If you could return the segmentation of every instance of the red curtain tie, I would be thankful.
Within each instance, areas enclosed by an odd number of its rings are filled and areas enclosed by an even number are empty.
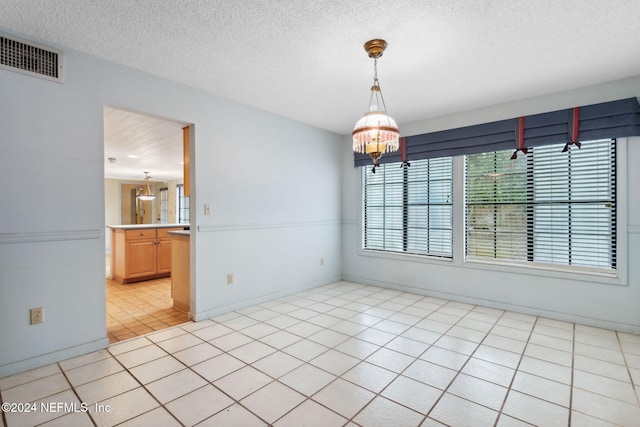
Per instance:
[[[562,150],[563,153],[568,151],[571,145],[576,145],[580,150],[581,144],[578,139],[579,131],[579,113],[580,107],[574,107],[569,117],[569,124],[568,122],[569,130],[569,137],[567,142]]]
[[[517,143],[517,147],[512,156],[511,155],[511,160],[517,159],[517,154],[519,150],[526,155],[528,154],[528,149],[524,145],[524,116],[518,118],[516,122],[515,133]]]

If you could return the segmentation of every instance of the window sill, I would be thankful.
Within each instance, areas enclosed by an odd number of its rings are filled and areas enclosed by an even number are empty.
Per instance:
[[[618,272],[607,273],[603,272],[579,270],[572,270],[565,268],[544,264],[518,264],[504,263],[492,261],[473,260],[464,262],[465,268],[496,271],[510,273],[521,274],[567,280],[589,282],[610,285],[627,286],[627,283],[620,278]]]
[[[435,256],[407,253],[387,251],[364,249],[359,249],[359,255],[377,258],[390,259],[401,261],[436,263],[452,263],[454,259]]]
[[[564,268],[538,264],[528,265],[493,262],[477,260],[469,261],[465,261],[459,265],[451,258],[444,258],[432,256],[405,253],[381,251],[365,249],[359,249],[359,255],[363,256],[398,261],[432,264],[447,265],[464,269],[473,269],[508,273],[582,282],[588,282],[607,285],[628,286],[625,278],[620,276],[619,272],[612,273],[608,274],[603,272],[589,271],[577,271]]]

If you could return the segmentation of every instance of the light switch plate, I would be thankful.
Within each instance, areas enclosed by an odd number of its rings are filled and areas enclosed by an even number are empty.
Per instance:
[[[205,203],[207,204],[204,204],[204,214],[207,215],[211,215],[211,205],[209,203]]]

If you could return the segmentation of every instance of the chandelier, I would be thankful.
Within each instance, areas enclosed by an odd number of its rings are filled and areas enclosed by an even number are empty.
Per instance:
[[[399,130],[395,120],[386,113],[386,107],[378,79],[377,74],[377,61],[382,55],[387,46],[386,41],[379,39],[375,39],[369,41],[364,44],[364,48],[367,52],[369,57],[374,59],[374,80],[372,85],[368,111],[357,122],[352,133],[353,141],[353,149],[355,152],[368,154],[372,158],[375,172],[375,167],[379,166],[379,158],[386,152],[391,152],[399,150]]]
[[[145,175],[143,187],[138,189],[136,195],[140,200],[152,200],[156,197],[155,196],[151,190],[149,182],[150,177],[148,176],[149,172],[144,172]]]

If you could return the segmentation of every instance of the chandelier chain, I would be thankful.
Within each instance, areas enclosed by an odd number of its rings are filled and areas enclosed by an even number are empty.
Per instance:
[[[388,112],[386,108],[386,104],[384,98],[379,82],[377,72],[377,65],[378,57],[374,57],[374,87],[378,88],[375,94],[376,100],[377,102],[379,96],[382,108],[382,111],[385,111],[388,115]],[[371,102],[374,95],[374,91],[372,91],[370,99],[370,104],[371,106]],[[379,105],[378,101],[377,104]]]

